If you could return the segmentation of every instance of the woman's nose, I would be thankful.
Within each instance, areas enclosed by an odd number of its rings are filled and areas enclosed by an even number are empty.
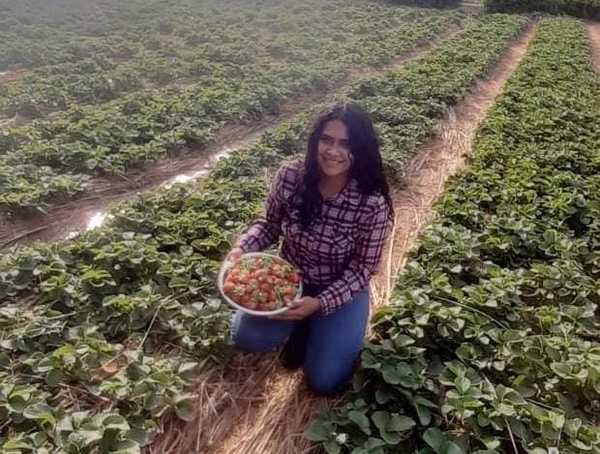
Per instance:
[[[337,156],[342,156],[345,154],[345,150],[344,149],[340,144],[334,143],[329,150],[331,153],[336,155]]]

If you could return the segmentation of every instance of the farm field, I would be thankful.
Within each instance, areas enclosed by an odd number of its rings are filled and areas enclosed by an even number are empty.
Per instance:
[[[590,55],[582,25],[570,19],[542,20],[528,53],[479,131],[470,169],[454,181],[437,208],[437,217],[421,238],[398,282],[390,304],[379,310],[374,319],[376,335],[362,353],[362,367],[355,379],[355,392],[341,410],[324,416],[308,433],[311,439],[322,442],[329,453],[362,448],[366,452],[385,452],[393,446],[403,451],[426,445],[434,452],[509,452],[524,449],[528,452],[545,453],[551,446],[563,452],[599,452],[600,358],[598,304],[600,300],[598,167],[600,98],[588,94],[600,94],[600,81],[592,69]]]
[[[496,14],[468,17],[458,9],[415,8],[376,1],[261,2],[262,14],[252,13],[245,2],[134,1],[122,4],[107,0],[92,4],[61,0],[54,9],[32,0],[17,5],[0,0],[9,15],[0,21],[5,47],[0,52],[0,71],[14,72],[15,79],[0,83],[0,112],[11,120],[0,133],[0,205],[6,216],[30,215],[85,190],[86,183],[103,174],[126,174],[133,167],[180,153],[202,153],[227,125],[259,124],[297,96],[312,92],[320,95],[218,162],[198,181],[143,192],[110,208],[104,224],[67,240],[18,245],[0,255],[0,453],[17,453],[265,452],[390,453],[553,453],[600,452],[600,331],[597,308],[600,298],[600,168],[600,79],[594,68],[595,25],[572,19]],[[240,229],[259,214],[274,171],[285,160],[302,157],[309,118],[334,101],[357,101],[371,113],[381,140],[385,171],[396,189],[402,188],[433,137],[450,142],[443,128],[472,92],[490,90],[501,95],[489,110],[467,120],[480,126],[464,171],[453,177],[405,266],[387,267],[382,276],[395,284],[373,315],[373,332],[364,348],[352,391],[340,402],[314,402],[292,375],[288,392],[307,402],[293,425],[284,409],[258,424],[249,415],[261,415],[278,396],[258,386],[252,406],[237,405],[218,388],[213,396],[201,391],[203,376],[222,376],[239,358],[228,344],[231,310],[219,299],[215,279],[222,260]],[[425,42],[432,45],[407,60],[401,57]],[[451,175],[442,168],[430,168],[445,179]],[[322,406],[334,407],[314,419]],[[478,82],[496,76],[484,89]],[[255,370],[267,363],[253,360]]]
[[[130,57],[115,57],[109,36],[105,53],[102,48],[84,59],[35,69],[14,81],[0,85],[0,111],[14,127],[5,129],[0,137],[0,210],[11,212],[43,209],[49,201],[66,199],[85,189],[90,177],[113,173],[120,174],[133,167],[190,149],[197,153],[214,140],[218,132],[227,124],[256,121],[270,114],[277,114],[282,101],[293,97],[331,88],[342,82],[353,68],[381,66],[420,43],[460,26],[461,12],[395,7],[367,2],[326,2],[315,0],[291,11],[289,5],[266,1],[262,16],[254,14],[251,6],[240,1],[228,2],[232,8],[221,11],[215,2],[206,1],[178,19],[161,19],[159,26],[146,33],[141,43],[126,41],[135,48]],[[219,10],[209,16],[201,12]]]

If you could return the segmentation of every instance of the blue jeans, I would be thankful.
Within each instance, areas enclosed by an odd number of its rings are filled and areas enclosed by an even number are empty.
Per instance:
[[[335,393],[352,377],[354,363],[358,356],[362,346],[369,315],[369,292],[367,288],[354,295],[353,299],[332,314],[325,316],[317,312],[308,318],[308,334],[306,354],[303,366],[304,373],[309,387],[316,393],[325,395]],[[249,352],[265,352],[274,351],[283,346],[298,322],[294,321],[278,320],[254,316],[238,311],[233,315],[232,338],[236,347]]]

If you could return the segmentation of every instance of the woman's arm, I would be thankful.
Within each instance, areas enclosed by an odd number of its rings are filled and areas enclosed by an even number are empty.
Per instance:
[[[271,185],[270,192],[265,203],[265,210],[264,214],[251,224],[245,232],[238,238],[237,245],[244,253],[261,251],[270,246],[278,240],[281,233],[281,222],[285,211],[284,204],[286,197],[293,188],[295,180],[295,171],[287,163],[279,169],[274,178]]]
[[[388,224],[388,216],[389,210],[384,198],[380,197],[369,215],[365,216],[360,227],[361,234],[356,246],[356,251],[343,275],[329,286],[318,296],[321,312],[325,315],[331,314],[345,303],[350,301],[353,295],[367,286],[371,277],[377,270],[381,257],[385,241]]]

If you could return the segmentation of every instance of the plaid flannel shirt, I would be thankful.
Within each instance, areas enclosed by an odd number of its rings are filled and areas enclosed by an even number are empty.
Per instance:
[[[304,283],[326,289],[317,296],[323,314],[330,314],[352,299],[353,295],[367,286],[371,277],[378,268],[388,228],[388,207],[382,194],[364,195],[358,191],[356,179],[352,179],[346,187],[332,199],[324,199],[321,213],[305,231],[301,226],[298,202],[299,198],[298,191],[303,172],[303,162],[293,161],[282,165],[273,179],[263,215],[248,227],[238,240],[238,246],[245,252],[254,252],[266,249],[283,237],[281,256],[300,269]]]

